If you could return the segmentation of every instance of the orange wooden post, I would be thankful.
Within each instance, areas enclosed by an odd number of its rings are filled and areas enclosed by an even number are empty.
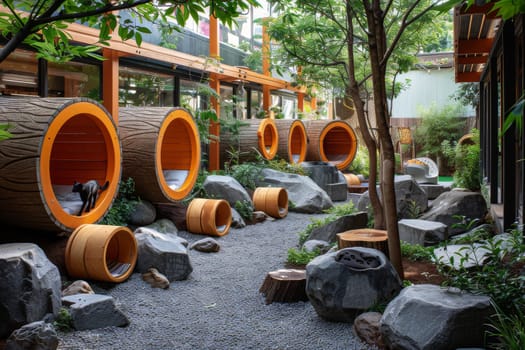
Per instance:
[[[269,36],[266,25],[263,25],[262,32],[262,71],[265,76],[271,76],[270,67],[270,41]],[[271,106],[271,90],[269,86],[263,84],[263,108],[269,116],[269,110]]]
[[[118,52],[111,49],[104,48],[103,53],[104,59],[102,68],[103,72],[102,82],[103,90],[103,104],[110,114],[117,125],[118,125],[119,95],[119,59]]]
[[[209,22],[210,20],[209,43],[209,55],[213,58],[219,59],[220,55],[219,36],[218,38],[219,30],[219,23],[216,17],[210,15]],[[208,170],[220,170],[220,145],[218,141],[212,141],[209,145],[208,166]],[[210,81],[209,83],[210,87],[220,94],[220,83],[218,75],[212,73],[210,76]],[[212,122],[209,128],[210,135],[214,135],[218,138],[220,135],[220,123]],[[218,117],[220,117],[220,106],[219,101],[215,98],[211,98],[211,103],[216,112]]]
[[[297,107],[299,112],[304,112],[304,93],[300,92],[298,92],[297,95],[297,99],[298,103]],[[299,77],[302,73],[302,68],[300,65],[297,69],[297,73]]]

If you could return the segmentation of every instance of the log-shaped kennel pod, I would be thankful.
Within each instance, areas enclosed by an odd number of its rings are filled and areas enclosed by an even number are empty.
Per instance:
[[[190,193],[197,179],[201,158],[200,140],[197,126],[191,115],[187,110],[177,107],[131,107],[119,109],[119,129],[123,151],[123,179],[130,177],[134,179],[136,192],[141,198],[154,202],[166,202],[182,200]]]
[[[323,161],[334,165],[340,170],[346,169],[352,163],[357,151],[357,137],[352,127],[347,122],[340,120],[326,121],[328,120],[310,120],[305,122],[309,143],[308,143],[306,160],[311,161]]]
[[[130,276],[134,269],[136,263],[138,251],[137,244],[134,234],[127,227],[119,226],[86,224],[75,229],[69,238],[66,246],[65,255],[66,268],[70,277],[111,282],[123,282]]]
[[[8,225],[48,231],[71,231],[83,224],[90,224],[99,221],[110,207],[117,193],[121,172],[121,148],[115,124],[105,108],[94,100],[81,98],[0,97],[0,122],[10,123],[13,137],[0,142],[0,220]],[[94,209],[77,217],[81,204],[79,193],[73,193],[72,189],[74,181],[85,182],[92,179],[96,180],[101,184],[109,181],[108,189],[100,193]]]
[[[190,203],[187,209],[186,216],[186,224],[188,232],[206,234],[214,236],[222,236],[228,233],[230,228],[232,219],[231,208],[228,202],[222,199],[216,199],[194,198]]]
[[[286,160],[290,163],[297,164],[302,162],[306,159],[307,145],[307,136],[306,129],[303,122],[300,120],[281,119],[274,121],[278,130],[278,134],[279,138],[277,154],[280,157]]]
[[[220,141],[220,150],[222,163],[229,161],[230,157],[228,153],[231,152],[238,153],[240,161],[250,161],[255,160],[258,152],[264,158],[270,160],[274,158],[277,153],[279,142],[279,136],[275,120],[268,118],[263,119],[252,119],[239,121],[241,124],[238,129],[238,135],[225,128],[221,128]]]
[[[253,193],[253,197],[254,209],[258,211],[262,211],[275,218],[284,218],[288,213],[288,194],[285,188],[277,187],[257,187]]]

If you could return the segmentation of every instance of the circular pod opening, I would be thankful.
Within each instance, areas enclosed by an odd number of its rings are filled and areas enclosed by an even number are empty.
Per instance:
[[[269,160],[273,159],[277,153],[278,147],[278,133],[277,128],[274,121],[270,118],[266,118],[261,120],[257,133],[259,150],[260,150],[263,157]]]
[[[228,202],[224,200],[207,199],[199,198],[195,198],[190,203],[187,209],[186,216],[186,224],[189,232],[207,234],[215,236],[222,236],[228,233],[231,225],[232,216],[231,215],[231,208]]]
[[[288,212],[288,194],[285,188],[275,187],[259,187],[255,189],[253,196],[253,201],[255,210],[262,211],[275,218],[282,218],[286,216]]]
[[[296,120],[291,124],[289,132],[288,139],[289,150],[288,150],[290,162],[298,164],[304,161],[306,157],[307,147],[307,134],[303,122]]]
[[[137,243],[133,234],[127,227],[104,225],[84,224],[75,229],[67,242],[65,255],[66,268],[70,277],[91,279],[95,280],[113,282],[121,282],[127,279],[133,271],[136,263],[137,255]]]
[[[347,168],[351,163],[355,157],[357,150],[357,138],[355,132],[346,122],[339,121],[335,121],[326,125],[320,136],[319,145],[320,143],[320,153],[322,160],[335,165],[340,170]]]
[[[156,147],[156,162],[155,166],[160,185],[167,197],[173,200],[181,200],[189,194],[195,184],[200,166],[201,154],[200,143],[198,131],[192,116],[185,109],[173,109],[166,117],[163,121],[160,127]]]
[[[103,217],[111,205],[117,192],[120,178],[121,164],[121,148],[115,125],[105,110],[97,104],[92,102],[80,102],[76,101],[62,108],[50,122],[42,140],[39,164],[39,183],[43,199],[47,205],[47,210],[57,224],[64,229],[73,229],[82,224],[96,222]],[[83,205],[80,194],[72,191],[75,182],[83,184],[88,182],[100,184],[102,188],[95,186],[88,186],[93,197],[92,207],[87,208],[89,201],[81,212]]]

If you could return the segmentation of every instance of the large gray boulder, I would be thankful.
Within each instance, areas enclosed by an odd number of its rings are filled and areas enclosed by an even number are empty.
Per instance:
[[[396,271],[383,253],[375,249],[360,247],[353,247],[322,255],[311,261],[306,267],[306,293],[311,303],[319,316],[329,321],[346,322],[353,322],[356,316],[377,304],[391,300],[402,289],[402,283]]]
[[[193,270],[188,253],[188,242],[184,239],[173,234],[164,234],[149,228],[141,227],[134,232],[138,247],[138,253],[136,267],[136,272],[145,273],[151,268],[155,268],[161,273],[167,277],[169,281],[181,280],[185,280]]]
[[[346,180],[342,174],[337,168],[336,166],[327,162],[319,161],[306,161],[299,164],[303,167],[310,178],[326,192],[332,201],[343,201],[347,199],[347,184]]]
[[[156,216],[156,209],[153,204],[144,200],[140,200],[136,202],[128,220],[128,223],[136,227],[139,226],[144,226],[152,224],[155,220]]]
[[[253,205],[252,199],[244,187],[234,178],[230,176],[218,175],[208,175],[204,181],[203,186],[207,194],[211,197],[226,200],[230,205],[230,207],[234,208],[237,201],[241,202],[245,201]]]
[[[447,239],[448,237],[448,230],[447,226],[439,222],[417,219],[403,219],[398,222],[399,238],[402,240],[411,244],[415,244],[423,246],[434,245]]]
[[[58,314],[61,304],[61,278],[58,268],[50,262],[42,249],[33,243],[9,243],[0,245],[0,338],[4,338],[10,335],[12,331],[26,324],[41,320],[48,316],[54,317]]]
[[[5,350],[53,350],[58,348],[59,342],[58,334],[52,324],[41,321],[37,321],[23,326],[12,333],[9,337],[6,342]]]
[[[491,305],[489,296],[475,295],[453,289],[443,288],[437,285],[421,284],[404,288],[399,295],[389,303],[383,314],[381,321],[381,331],[384,343],[388,348],[410,350],[435,350],[456,349],[462,347],[482,347],[484,343],[484,333],[489,317],[494,311]]]
[[[294,205],[289,206],[289,211],[304,213],[322,213],[324,210],[332,207],[333,203],[328,194],[309,177],[300,175],[281,172],[271,169],[263,169],[260,174],[260,178],[256,179],[257,186],[262,186],[281,187],[287,189],[289,201]]]
[[[368,218],[368,214],[365,212],[358,212],[358,213],[346,215],[340,217],[334,221],[330,223],[320,227],[313,229],[307,239],[310,240],[320,240],[325,241],[331,243],[335,243],[337,239],[336,238],[337,233],[340,233],[345,231],[367,227]]]
[[[129,325],[129,320],[116,305],[114,300],[111,296],[96,294],[79,294],[63,297],[62,300],[63,304],[68,307],[73,326],[77,330],[84,330],[102,328],[112,326],[122,327]]]
[[[432,204],[428,211],[421,216],[419,219],[440,222],[448,226],[448,231],[449,235],[454,235],[466,231],[460,227],[452,227],[452,225],[458,223],[458,219],[453,216],[465,216],[467,220],[478,219],[483,220],[486,214],[487,210],[486,202],[480,192],[472,192],[460,190],[453,190],[442,194],[432,202]]]
[[[426,193],[416,181],[409,175],[395,176],[394,183],[397,209],[398,213],[398,219],[412,218],[414,213],[413,213],[416,208],[421,213],[427,210],[428,206],[428,197]],[[361,211],[368,211],[370,206],[369,192],[367,190],[359,199],[357,208]],[[379,196],[381,196],[380,187],[377,187]]]

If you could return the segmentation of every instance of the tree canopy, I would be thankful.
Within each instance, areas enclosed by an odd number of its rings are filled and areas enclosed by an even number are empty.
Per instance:
[[[38,52],[38,57],[57,62],[64,62],[80,56],[101,57],[96,54],[99,46],[74,45],[66,31],[68,24],[76,22],[99,29],[99,44],[106,45],[115,32],[123,40],[134,39],[140,47],[142,40],[142,34],[151,33],[147,23],[158,23],[166,25],[173,22],[182,27],[190,17],[197,21],[201,13],[209,12],[225,24],[232,26],[239,14],[249,9],[250,5],[259,6],[257,0],[112,0],[2,0],[0,10],[0,34],[5,40],[5,45],[0,48],[0,63],[18,47],[23,44],[33,48]],[[123,11],[130,16],[122,17]],[[174,25],[171,29],[178,28]]]

